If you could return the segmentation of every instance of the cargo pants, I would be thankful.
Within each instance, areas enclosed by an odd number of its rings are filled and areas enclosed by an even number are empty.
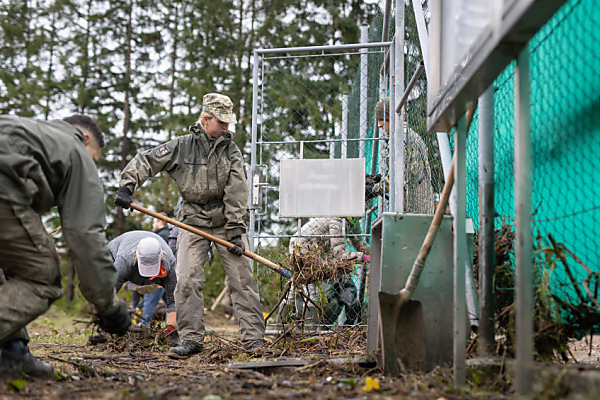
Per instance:
[[[204,315],[204,299],[202,291],[205,283],[205,275],[203,266],[206,260],[211,242],[198,235],[184,230],[180,230],[177,242],[177,262],[176,266],[177,282],[175,293],[175,300],[177,312],[177,329],[181,340],[190,340],[199,344],[203,343],[205,334]],[[222,260],[226,277],[226,283],[229,287],[234,310],[238,319],[241,332],[241,338],[244,346],[264,338],[265,326],[257,283],[253,277],[251,260],[244,256],[238,257],[228,252],[226,247],[215,243],[216,248]],[[226,231],[223,226],[219,228],[200,228],[205,232],[226,240]],[[249,248],[247,235],[242,235],[245,247]]]
[[[30,340],[25,327],[29,323],[48,310],[51,304],[63,294],[59,261],[52,239],[47,233],[38,214],[31,207],[0,200],[0,342],[18,339]]]

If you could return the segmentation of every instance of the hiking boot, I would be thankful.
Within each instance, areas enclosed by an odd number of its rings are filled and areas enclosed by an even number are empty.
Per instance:
[[[244,346],[244,349],[247,351],[253,351],[264,345],[264,341],[262,340],[257,340],[255,341],[250,343]]]
[[[31,354],[27,345],[27,341],[21,339],[17,339],[0,343],[0,377],[21,378],[25,375],[36,378],[49,379],[55,378],[54,368],[49,364],[41,362]]]
[[[180,346],[171,348],[167,354],[170,358],[181,359],[186,359],[192,356],[201,352],[203,348],[201,344],[188,340],[184,340]]]
[[[181,345],[182,343],[177,331],[175,330],[171,336],[170,346],[172,347],[176,347]]]
[[[265,342],[262,340],[257,340],[244,345],[244,349],[250,357],[263,357],[271,353],[270,349],[264,347]]]

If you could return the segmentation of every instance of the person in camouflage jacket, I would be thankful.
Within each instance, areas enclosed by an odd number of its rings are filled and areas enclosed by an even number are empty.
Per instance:
[[[404,208],[406,213],[423,214],[433,214],[435,210],[433,187],[431,181],[431,170],[428,157],[427,147],[422,137],[411,129],[405,129],[404,142]],[[390,127],[389,120],[390,98],[386,98],[378,102],[375,109],[375,116],[378,121],[378,126],[384,129],[386,136],[389,136]],[[389,176],[382,177],[377,175],[372,177],[374,181],[370,186],[367,179],[366,197],[381,196],[389,192]],[[389,147],[386,147],[385,162],[389,165]]]
[[[204,95],[201,115],[195,126],[190,127],[191,133],[174,139],[153,149],[137,154],[122,172],[120,185],[115,198],[115,205],[129,208],[132,193],[136,190],[150,177],[164,170],[176,181],[180,195],[183,200],[175,217],[180,221],[235,244],[230,248],[215,244],[222,260],[235,311],[239,321],[243,346],[250,350],[262,345],[265,327],[257,284],[254,279],[250,260],[242,257],[245,248],[249,246],[246,232],[245,217],[247,212],[249,192],[242,153],[233,141],[234,133],[228,131],[229,123],[236,123],[231,100],[227,96],[215,93]],[[175,295],[177,314],[177,328],[182,341],[181,345],[170,350],[168,355],[173,358],[187,358],[201,351],[205,333],[203,318],[204,300],[202,292],[205,281],[203,265],[206,259],[211,242],[200,236],[180,229],[177,242],[177,259],[176,272],[178,280]]]
[[[62,296],[60,264],[53,240],[47,233],[39,216],[57,205],[62,234],[68,248],[68,254],[79,277],[81,293],[97,308],[100,327],[107,332],[122,335],[127,332],[130,322],[126,303],[117,299],[114,286],[118,275],[107,249],[105,233],[105,209],[103,188],[95,165],[101,155],[104,142],[102,133],[94,120],[87,116],[73,115],[62,120],[42,121],[10,115],[0,115],[0,239],[2,244],[0,248],[0,378],[20,377],[24,374],[35,377],[55,378],[53,367],[34,358],[28,348],[27,324],[48,310],[52,303]]]

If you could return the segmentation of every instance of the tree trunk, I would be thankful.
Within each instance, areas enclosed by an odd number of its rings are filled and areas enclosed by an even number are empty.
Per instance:
[[[126,69],[125,80],[125,98],[123,110],[124,112],[124,121],[122,143],[120,168],[122,172],[127,165],[128,143],[128,138],[127,136],[129,128],[131,116],[130,113],[130,90],[131,68],[131,53],[132,31],[132,11],[133,5],[130,3],[128,11],[128,16],[126,40],[126,56],[125,65]],[[122,208],[118,208],[115,228],[115,235],[118,236],[123,233],[124,216]]]
[[[171,77],[170,90],[169,113],[169,119],[168,142],[173,138],[173,129],[175,121],[174,114],[174,103],[175,93],[177,53],[179,38],[179,27],[178,23],[179,19],[179,3],[176,3],[173,21],[174,27],[172,34],[174,39],[173,46],[173,50],[171,56]],[[167,213],[168,208],[169,190],[168,192],[169,176],[165,172],[164,176],[163,189],[163,211]]]

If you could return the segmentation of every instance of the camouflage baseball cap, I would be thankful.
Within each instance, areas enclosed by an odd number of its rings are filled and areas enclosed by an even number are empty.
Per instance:
[[[384,108],[385,110],[385,120],[389,120],[389,115],[390,101],[389,97],[384,98],[386,99],[380,101],[376,104],[375,111],[375,116],[377,120],[384,120]]]
[[[235,116],[233,112],[233,104],[231,100],[228,96],[217,93],[208,93],[203,98],[202,111],[207,112],[212,114],[222,122],[231,123],[237,123]]]

